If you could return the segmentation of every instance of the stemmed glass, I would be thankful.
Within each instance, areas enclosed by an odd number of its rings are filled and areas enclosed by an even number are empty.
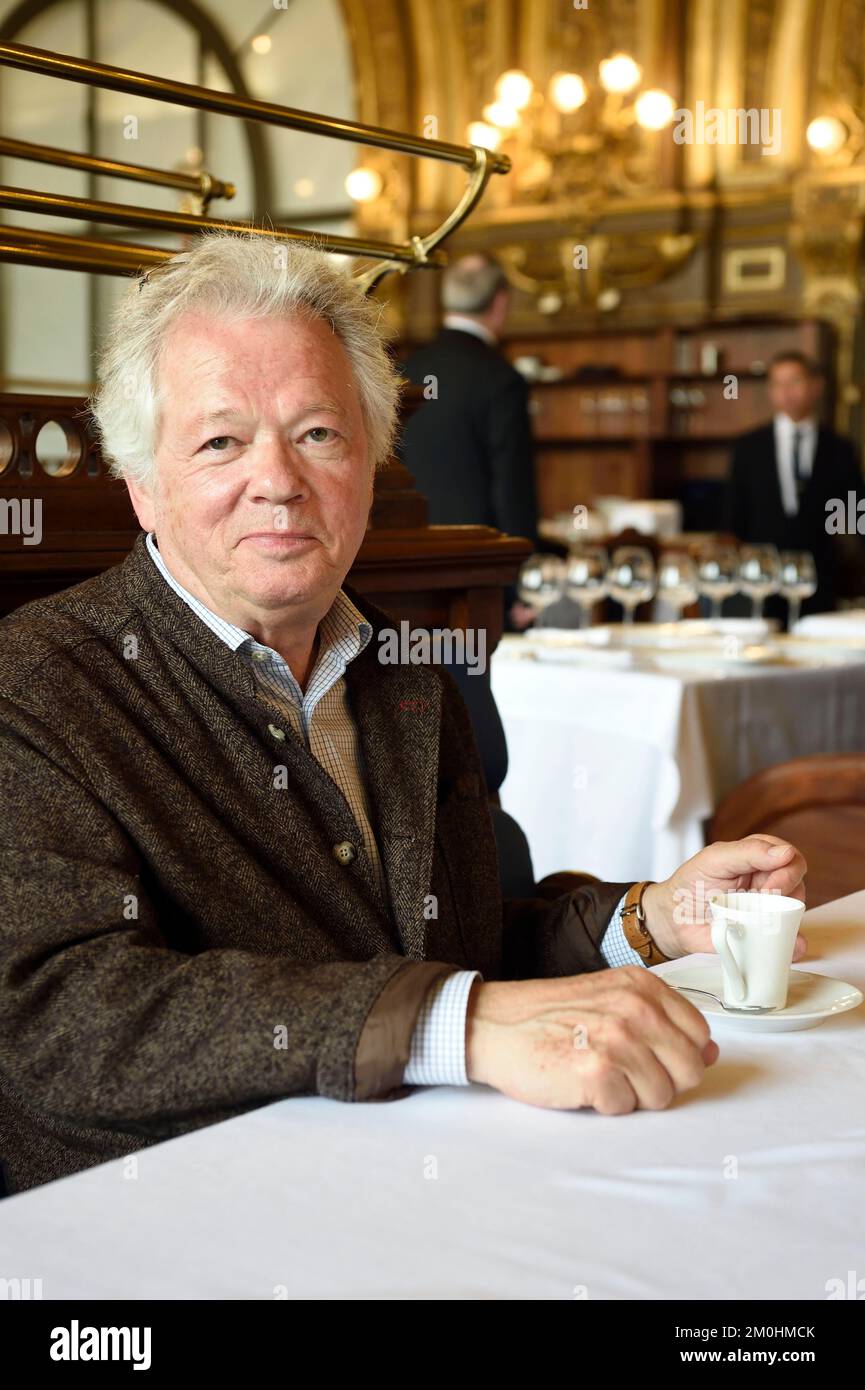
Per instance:
[[[798,551],[782,551],[780,557],[780,593],[789,603],[788,630],[792,632],[799,620],[802,600],[813,596],[817,588],[817,576],[814,558],[810,552]]]
[[[610,594],[624,607],[624,623],[633,625],[635,609],[638,605],[651,599],[654,595],[656,580],[654,562],[648,549],[637,546],[619,547],[613,554],[608,577]]]
[[[763,616],[763,606],[766,596],[779,592],[781,567],[779,554],[776,545],[747,545],[740,548],[739,556],[739,588],[752,599],[752,617],[759,618]]]
[[[696,601],[698,593],[696,564],[687,553],[670,551],[662,553],[658,568],[657,590],[658,596],[673,607],[676,621],[681,620],[683,608]]]
[[[580,607],[580,627],[590,626],[590,613],[593,606],[607,595],[609,558],[605,549],[599,546],[575,546],[571,551],[566,562],[564,586],[564,594]]]
[[[565,562],[561,557],[551,554],[537,553],[530,556],[523,564],[520,569],[517,582],[517,593],[522,602],[533,608],[536,612],[540,612],[562,596],[565,574]]]
[[[704,548],[700,555],[697,570],[698,589],[700,594],[710,600],[710,617],[715,620],[721,618],[723,600],[735,594],[739,587],[739,555],[736,547],[719,545]]]

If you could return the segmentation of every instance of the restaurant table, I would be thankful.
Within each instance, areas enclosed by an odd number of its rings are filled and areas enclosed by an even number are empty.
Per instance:
[[[483,1087],[418,1089],[393,1102],[350,1105],[315,1097],[285,1100],[140,1151],[134,1177],[128,1159],[111,1162],[0,1201],[0,1278],[41,1278],[43,1299],[252,1299],[297,1298],[480,1299],[826,1299],[831,1280],[865,1276],[865,1012],[862,1006],[809,1031],[765,1034],[713,1028],[722,1053],[699,1087],[665,1110],[605,1118],[591,1111],[550,1111],[518,1103]],[[816,909],[804,918],[810,946],[807,968],[865,988],[865,891]]]
[[[746,665],[673,669],[682,654],[663,652],[669,670],[592,666],[628,653],[599,651],[571,661],[565,651],[558,660],[519,660],[521,638],[505,640],[491,659],[491,684],[508,743],[508,773],[500,791],[501,804],[518,822],[528,838],[536,880],[562,870],[589,872],[606,881],[662,880],[705,844],[704,825],[726,793],[759,770],[801,755],[865,750],[865,660],[851,656],[849,665],[801,666]]]

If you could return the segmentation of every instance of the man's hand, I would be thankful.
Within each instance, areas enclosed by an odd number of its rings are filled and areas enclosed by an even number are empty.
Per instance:
[[[768,834],[755,834],[737,841],[713,843],[691,858],[666,880],[648,887],[643,896],[646,924],[661,951],[671,959],[695,952],[713,951],[710,932],[709,899],[712,894],[739,890],[770,891],[805,900],[804,877],[807,867],[804,857],[788,842]],[[799,935],[793,959],[799,960],[806,950],[805,939]]]
[[[705,1018],[691,1003],[641,966],[610,969],[573,977],[512,982],[474,983],[467,1013],[466,1064],[469,1080],[484,1083],[521,1102],[554,1109],[592,1108],[607,1115],[667,1107],[677,1095],[698,1085],[706,1069],[719,1055]]]

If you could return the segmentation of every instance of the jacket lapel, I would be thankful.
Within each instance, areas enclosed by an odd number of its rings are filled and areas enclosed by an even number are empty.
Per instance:
[[[826,428],[822,425],[818,425],[814,454],[811,471],[805,490],[806,495],[813,489],[820,489],[826,469],[828,453],[828,438]]]
[[[427,666],[380,663],[379,631],[392,623],[362,597],[349,593],[373,626],[373,636],[365,651],[347,667],[346,681],[361,740],[370,795],[377,814],[379,844],[395,923],[406,956],[422,959],[426,937],[425,898],[430,890],[436,821],[441,703],[441,684],[436,672]]]

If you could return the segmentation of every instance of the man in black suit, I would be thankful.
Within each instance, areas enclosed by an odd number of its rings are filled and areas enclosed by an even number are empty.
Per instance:
[[[725,525],[742,543],[773,543],[781,549],[810,551],[814,556],[818,578],[818,592],[801,606],[803,614],[834,609],[838,548],[837,539],[827,527],[828,503],[842,498],[846,507],[849,492],[863,496],[863,479],[853,443],[818,421],[818,407],[824,380],[819,366],[797,350],[779,353],[769,365],[768,392],[774,415],[772,422],[741,437],[735,445],[728,484]],[[787,606],[777,599],[766,601],[767,616],[784,615]]]
[[[486,524],[536,543],[538,515],[526,381],[496,348],[508,314],[509,287],[502,268],[489,256],[471,255],[444,270],[442,290],[443,326],[435,340],[412,353],[400,366],[404,376],[424,389],[426,401],[407,423],[401,447],[402,458],[429,502],[429,519],[432,524]],[[517,603],[512,590],[507,595],[511,621],[521,627],[532,611]]]

